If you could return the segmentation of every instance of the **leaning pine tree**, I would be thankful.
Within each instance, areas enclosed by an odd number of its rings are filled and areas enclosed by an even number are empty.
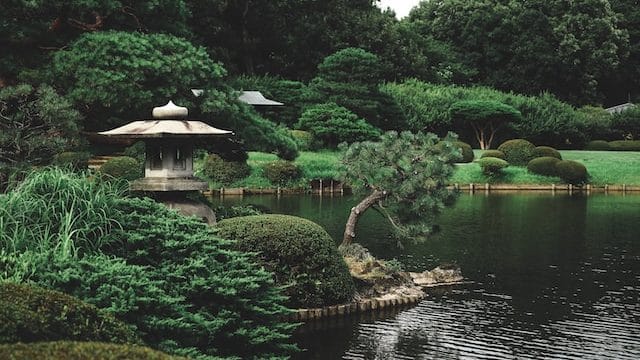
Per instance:
[[[341,246],[349,246],[356,236],[356,225],[361,215],[367,210],[372,208],[380,212],[392,225],[401,238],[418,238],[431,232],[434,217],[447,205],[451,204],[455,199],[456,193],[446,189],[446,181],[453,174],[453,162],[460,157],[460,151],[453,143],[456,137],[449,135],[445,138],[444,145],[435,146],[440,140],[435,134],[386,132],[377,142],[361,142],[351,144],[346,150],[342,160],[344,167],[344,180],[350,184],[356,194],[366,195],[357,205],[352,208],[347,222]]]

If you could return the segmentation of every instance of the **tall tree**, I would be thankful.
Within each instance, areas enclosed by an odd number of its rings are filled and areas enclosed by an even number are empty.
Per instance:
[[[455,199],[455,194],[446,188],[446,182],[453,172],[453,161],[460,156],[459,149],[451,142],[455,139],[448,135],[443,146],[436,146],[440,139],[433,134],[402,132],[387,132],[376,142],[355,143],[346,149],[342,161],[345,168],[344,178],[353,188],[356,193],[365,197],[351,209],[346,225],[341,246],[349,245],[356,237],[356,225],[364,212],[372,208],[377,210],[389,221],[400,236],[418,238],[432,232],[432,220],[443,208]]]

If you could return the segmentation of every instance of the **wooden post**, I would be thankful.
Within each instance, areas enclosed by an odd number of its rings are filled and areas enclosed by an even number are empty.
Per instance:
[[[487,194],[488,195],[490,191],[490,185],[489,183],[485,183],[485,194]]]
[[[570,196],[572,194],[573,190],[573,184],[569,184],[568,187]]]
[[[319,194],[322,195],[323,195],[323,181],[321,178],[319,181]]]
[[[552,195],[555,195],[556,189],[556,185],[554,184],[556,183],[552,184]]]
[[[334,191],[334,181],[335,180],[331,179],[330,184],[330,191],[332,195]]]
[[[473,194],[474,192],[474,187],[475,187],[473,183],[470,183],[469,186],[469,190],[470,194]]]
[[[622,184],[622,190],[623,196],[626,192],[626,184]]]
[[[608,194],[609,186],[610,185],[606,184],[604,186],[604,190],[605,194]]]

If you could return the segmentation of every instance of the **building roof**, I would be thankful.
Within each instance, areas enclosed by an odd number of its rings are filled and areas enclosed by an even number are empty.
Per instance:
[[[604,110],[612,114],[619,113],[624,111],[630,108],[635,106],[635,104],[628,102],[626,103],[607,108]]]
[[[272,100],[265,98],[261,92],[257,91],[242,91],[241,95],[237,98],[241,101],[251,105],[266,106],[281,106],[285,104]]]

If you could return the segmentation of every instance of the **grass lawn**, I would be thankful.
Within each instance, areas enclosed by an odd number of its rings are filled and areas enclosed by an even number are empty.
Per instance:
[[[593,151],[561,150],[563,159],[579,161],[586,166],[591,176],[591,183],[595,185],[614,184],[640,185],[640,152],[608,151]],[[466,164],[457,164],[455,173],[450,182],[452,184],[486,183],[499,184],[560,184],[561,180],[556,177],[550,177],[531,174],[523,167],[509,167],[504,170],[504,175],[497,177],[490,177],[483,175],[478,164],[472,163]],[[306,187],[309,181],[313,179],[338,179],[339,170],[339,161],[340,153],[336,151],[322,151],[320,152],[301,152],[299,157],[294,161],[303,169],[303,179],[290,186],[294,187]],[[262,166],[267,163],[278,159],[276,155],[250,151],[248,163],[251,168],[251,176],[236,182],[227,187],[246,187],[251,188],[274,187],[262,174]],[[482,150],[474,150],[477,159],[480,155]],[[211,184],[211,188],[219,188],[219,184]]]

